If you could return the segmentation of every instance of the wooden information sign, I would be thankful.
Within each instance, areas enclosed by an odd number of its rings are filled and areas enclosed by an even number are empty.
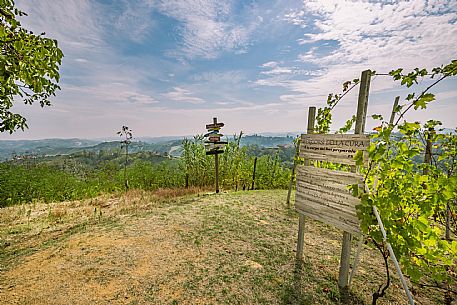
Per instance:
[[[299,156],[307,160],[309,165],[301,165],[297,167],[297,186],[295,207],[297,211],[309,217],[323,222],[336,227],[350,233],[355,234],[360,232],[358,219],[356,213],[356,205],[360,203],[360,200],[352,195],[348,189],[348,185],[355,184],[361,184],[363,179],[362,175],[356,173],[315,167],[312,165],[313,161],[324,161],[348,165],[355,165],[353,158],[357,151],[362,151],[366,152],[370,142],[368,135],[349,135],[329,134],[325,135],[317,134],[303,134],[301,140]]]

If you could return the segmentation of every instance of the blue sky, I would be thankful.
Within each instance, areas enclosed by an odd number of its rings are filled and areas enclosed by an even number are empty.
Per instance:
[[[231,134],[242,130],[246,133],[296,131],[305,130],[307,107],[322,106],[329,92],[340,92],[343,81],[359,77],[362,70],[371,69],[384,73],[398,67],[407,69],[438,66],[457,58],[457,1],[295,1],[174,0],[170,1],[138,0],[101,1],[89,0],[17,0],[17,6],[30,15],[22,20],[24,26],[58,40],[65,55],[61,69],[61,90],[53,100],[53,107],[26,106],[19,103],[14,108],[28,118],[29,130],[11,135],[1,134],[0,139],[75,138],[113,137],[123,124],[129,126],[136,137],[145,136],[190,135],[205,132],[204,127],[215,116],[225,123],[224,134]],[[414,113],[414,119],[439,118],[448,127],[457,126],[457,79],[444,81],[435,91],[438,98],[427,113]],[[388,114],[395,96],[408,94],[387,77],[378,76],[372,80],[369,113]],[[353,91],[336,108],[334,130],[355,112],[357,92]],[[422,83],[413,91],[419,91],[428,83]],[[368,119],[368,129],[373,123]]]

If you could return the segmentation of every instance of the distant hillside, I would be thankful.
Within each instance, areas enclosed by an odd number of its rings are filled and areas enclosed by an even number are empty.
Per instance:
[[[32,155],[40,157],[77,154],[83,152],[95,152],[116,150],[120,148],[120,141],[109,141],[82,139],[44,139],[42,140],[0,140],[0,161],[11,160],[13,156]],[[132,153],[144,151],[154,152],[161,155],[176,157],[180,156],[182,152],[182,141],[185,137],[166,137],[146,138],[139,138],[140,141],[133,141],[129,148]],[[240,143],[243,146],[255,145],[261,148],[273,148],[279,146],[288,146],[292,145],[295,133],[290,133],[283,136],[273,136],[253,135],[243,136]],[[226,138],[231,142],[234,138],[230,136]],[[191,140],[193,137],[186,137]]]
[[[84,148],[98,144],[100,142],[96,140],[79,139],[75,138],[73,139],[53,139],[31,140],[0,140],[0,160],[11,159],[13,155],[24,155],[31,154],[38,155],[61,154],[66,154],[72,151],[77,151]]]

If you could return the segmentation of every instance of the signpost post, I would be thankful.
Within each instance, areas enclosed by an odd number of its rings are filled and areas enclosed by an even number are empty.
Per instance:
[[[220,133],[220,129],[224,126],[225,123],[217,122],[217,118],[213,118],[213,124],[206,124],[206,128],[209,132],[203,136],[209,139],[205,142],[206,155],[215,155],[215,183],[216,193],[219,193],[219,164],[218,155],[224,152],[223,148],[228,142],[221,141],[220,139],[223,135]]]

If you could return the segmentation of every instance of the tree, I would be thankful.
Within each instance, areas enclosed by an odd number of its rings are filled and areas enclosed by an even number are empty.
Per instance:
[[[125,188],[128,189],[127,169],[128,159],[128,147],[131,143],[132,137],[133,139],[132,131],[126,126],[122,126],[122,130],[116,133],[121,137],[125,137],[124,138],[121,142],[121,147],[125,147],[125,155],[124,174],[124,178]]]
[[[17,130],[27,128],[26,119],[21,114],[11,112],[15,98],[20,97],[25,103],[30,105],[35,102],[39,102],[42,107],[50,105],[49,97],[54,96],[56,91],[60,89],[58,84],[60,76],[59,69],[63,55],[56,40],[44,37],[45,33],[36,35],[31,31],[23,28],[17,17],[26,16],[25,13],[16,8],[13,0],[0,0],[0,53],[0,132],[7,132],[12,133]]]

